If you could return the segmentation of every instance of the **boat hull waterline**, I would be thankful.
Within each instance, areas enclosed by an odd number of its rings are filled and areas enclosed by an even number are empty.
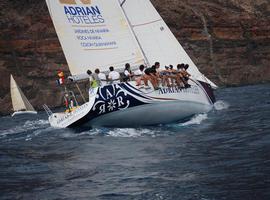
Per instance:
[[[210,92],[210,85],[201,83],[193,80],[190,88],[169,87],[162,87],[158,90],[153,90],[137,89],[133,83],[128,83],[114,84],[89,90],[89,101],[70,113],[53,113],[49,118],[50,125],[57,128],[90,127],[88,128],[99,127],[136,127],[171,123],[186,119],[197,114],[209,112],[213,107],[214,100],[213,93]]]

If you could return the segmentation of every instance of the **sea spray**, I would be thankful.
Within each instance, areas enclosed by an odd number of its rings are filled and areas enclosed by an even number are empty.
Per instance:
[[[148,136],[146,135],[150,136],[154,134],[150,129],[143,129],[127,128],[116,128],[118,129],[113,129],[109,131],[108,131],[107,135],[113,137],[130,137],[135,138],[137,137]]]
[[[208,115],[206,114],[199,114],[197,115],[196,115],[190,120],[186,122],[181,124],[181,126],[185,126],[196,125],[202,124],[201,123],[208,118]]]
[[[226,102],[224,101],[218,100],[220,101],[217,101],[214,105],[215,110],[221,110],[228,109],[230,105]]]

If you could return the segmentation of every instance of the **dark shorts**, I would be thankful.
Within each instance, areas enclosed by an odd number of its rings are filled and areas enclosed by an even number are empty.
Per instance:
[[[161,77],[162,76],[166,76],[170,74],[167,72],[160,72]]]

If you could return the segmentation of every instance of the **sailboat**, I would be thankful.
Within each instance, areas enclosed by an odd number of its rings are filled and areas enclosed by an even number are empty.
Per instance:
[[[12,117],[16,115],[31,114],[37,114],[37,113],[33,107],[25,96],[20,88],[17,84],[12,75],[10,77],[10,86],[12,103],[14,114],[13,112]]]
[[[93,71],[97,68],[105,73],[111,65],[118,71],[123,71],[125,63],[129,63],[134,71],[142,64],[149,67],[157,61],[163,66],[184,63],[190,65],[188,72],[192,75],[189,81],[190,88],[168,87],[162,87],[158,90],[138,88],[134,82],[111,84],[89,89],[89,101],[71,112],[65,113],[49,113],[49,121],[51,126],[60,128],[73,127],[134,127],[170,123],[187,119],[197,114],[208,112],[212,109],[215,101],[213,89],[218,87],[201,73],[180,44],[149,0],[46,0],[47,6],[67,61],[72,76],[71,79],[76,81],[85,78],[87,69]]]

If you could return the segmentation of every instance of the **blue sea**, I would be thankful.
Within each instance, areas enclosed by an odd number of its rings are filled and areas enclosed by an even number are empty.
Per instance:
[[[42,112],[33,118],[12,118],[8,116],[0,118],[0,199],[22,199],[29,200],[36,199],[101,200],[232,200],[240,199],[247,200],[270,200],[270,84],[262,85],[220,89],[216,91],[217,102],[214,110],[207,114],[202,114],[195,116],[188,122],[133,129],[104,128],[82,131],[67,129],[55,129],[50,127],[46,114]]]

